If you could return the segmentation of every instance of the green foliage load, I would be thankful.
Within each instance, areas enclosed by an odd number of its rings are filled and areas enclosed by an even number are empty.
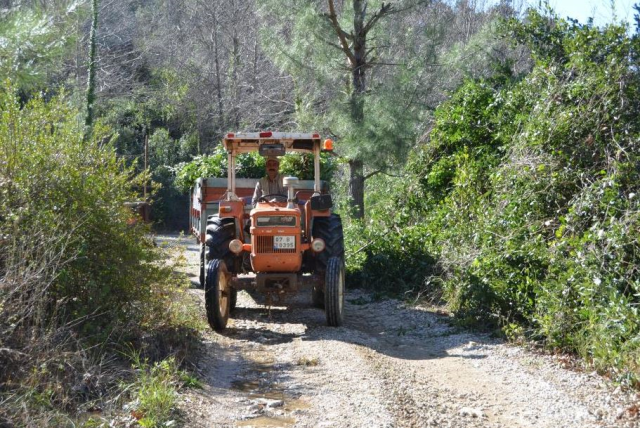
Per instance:
[[[220,145],[215,150],[213,154],[197,156],[191,161],[178,164],[174,169],[176,176],[176,187],[183,192],[188,193],[198,178],[215,177],[223,178],[227,176],[227,151]],[[280,158],[280,174],[284,176],[295,176],[302,180],[314,180],[314,174],[313,155],[296,153],[290,153]],[[236,159],[236,178],[260,178],[266,176],[265,158],[255,152],[239,155]],[[336,168],[335,161],[329,155],[322,153],[321,158],[321,180],[330,181]]]
[[[599,369],[612,372],[619,379],[637,383],[640,348],[640,211],[638,205],[640,177],[640,80],[639,69],[640,40],[623,26],[611,25],[601,28],[570,23],[530,11],[524,22],[512,21],[504,25],[505,34],[530,48],[536,65],[526,76],[499,75],[490,79],[468,81],[436,111],[436,121],[428,141],[412,154],[407,170],[410,179],[395,192],[397,209],[381,221],[383,230],[399,230],[403,240],[387,239],[387,235],[376,236],[370,247],[382,252],[396,266],[415,267],[417,257],[433,257],[438,261],[433,268],[425,270],[423,283],[443,285],[444,296],[463,320],[506,326],[510,332],[523,332],[552,346],[579,353]],[[380,255],[372,251],[363,261],[354,255],[349,262],[363,266]],[[419,247],[399,244],[419,241],[418,236],[424,241]],[[384,273],[383,263],[369,277]]]

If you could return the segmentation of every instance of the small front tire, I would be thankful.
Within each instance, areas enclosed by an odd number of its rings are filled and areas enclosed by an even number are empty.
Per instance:
[[[328,259],[325,275],[325,288],[324,292],[325,312],[327,325],[337,327],[343,325],[344,296],[345,276],[343,259],[340,257],[332,257]]]
[[[223,260],[215,259],[208,262],[205,283],[205,304],[208,322],[212,329],[218,332],[222,331],[226,328],[231,308],[231,296],[232,288],[230,284],[231,275],[228,271],[226,264]]]

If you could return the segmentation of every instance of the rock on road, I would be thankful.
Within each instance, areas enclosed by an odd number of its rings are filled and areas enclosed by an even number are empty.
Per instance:
[[[449,318],[417,305],[409,305],[396,300],[372,301],[370,294],[356,290],[347,292],[344,327],[327,328],[323,311],[312,307],[310,293],[302,292],[284,306],[273,306],[269,312],[260,296],[239,292],[237,307],[224,334],[206,331],[197,370],[206,387],[201,390],[188,390],[180,394],[180,407],[188,427],[560,427],[640,427],[638,397],[635,392],[622,390],[595,373],[566,369],[567,357],[542,355],[484,335],[460,330],[450,324]],[[189,273],[195,286],[191,291],[202,303],[202,317],[204,313],[203,291],[198,288],[198,249],[192,239],[164,236],[157,239],[161,246],[185,246]]]

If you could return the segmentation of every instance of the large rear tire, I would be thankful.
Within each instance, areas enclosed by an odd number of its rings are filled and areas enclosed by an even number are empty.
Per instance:
[[[207,218],[206,237],[205,242],[208,248],[207,260],[221,259],[219,260],[228,259],[231,254],[229,248],[229,243],[235,236],[235,223],[233,218],[219,218],[218,215],[212,215]]]
[[[341,257],[344,261],[344,243],[342,222],[340,216],[336,214],[332,214],[328,217],[314,217],[313,224],[312,235],[314,239],[319,238],[323,239],[325,243],[325,249],[316,255],[316,261],[315,265],[316,271],[325,272],[328,261],[331,257]]]
[[[331,257],[328,261],[325,276],[325,313],[328,326],[337,327],[343,325],[344,293],[345,276],[343,259],[338,257]]]
[[[212,329],[219,332],[223,331],[226,327],[231,309],[231,294],[232,288],[230,285],[231,276],[227,269],[226,264],[223,260],[214,259],[209,262],[207,268],[205,292],[205,304],[208,322]]]

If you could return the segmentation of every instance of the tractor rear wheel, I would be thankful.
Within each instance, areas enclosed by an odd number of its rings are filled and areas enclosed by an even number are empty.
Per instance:
[[[228,271],[226,264],[223,260],[214,259],[209,261],[207,268],[205,292],[205,304],[208,322],[212,329],[219,332],[224,330],[227,324],[231,307],[231,300],[232,288],[230,284],[231,275]]]
[[[219,218],[218,215],[212,215],[207,218],[206,237],[205,242],[208,248],[207,260],[220,259],[220,260],[225,259],[231,254],[229,248],[229,243],[235,236],[235,223],[233,218]]]
[[[325,313],[328,326],[336,327],[343,324],[344,292],[345,276],[343,259],[339,257],[331,257],[328,261],[325,276]]]
[[[321,271],[325,270],[329,259],[332,257],[341,257],[344,261],[344,243],[342,222],[340,216],[336,214],[332,214],[328,217],[314,217],[313,224],[312,235],[314,239],[319,238],[323,239],[325,243],[325,249],[321,252],[316,254],[316,270]]]

